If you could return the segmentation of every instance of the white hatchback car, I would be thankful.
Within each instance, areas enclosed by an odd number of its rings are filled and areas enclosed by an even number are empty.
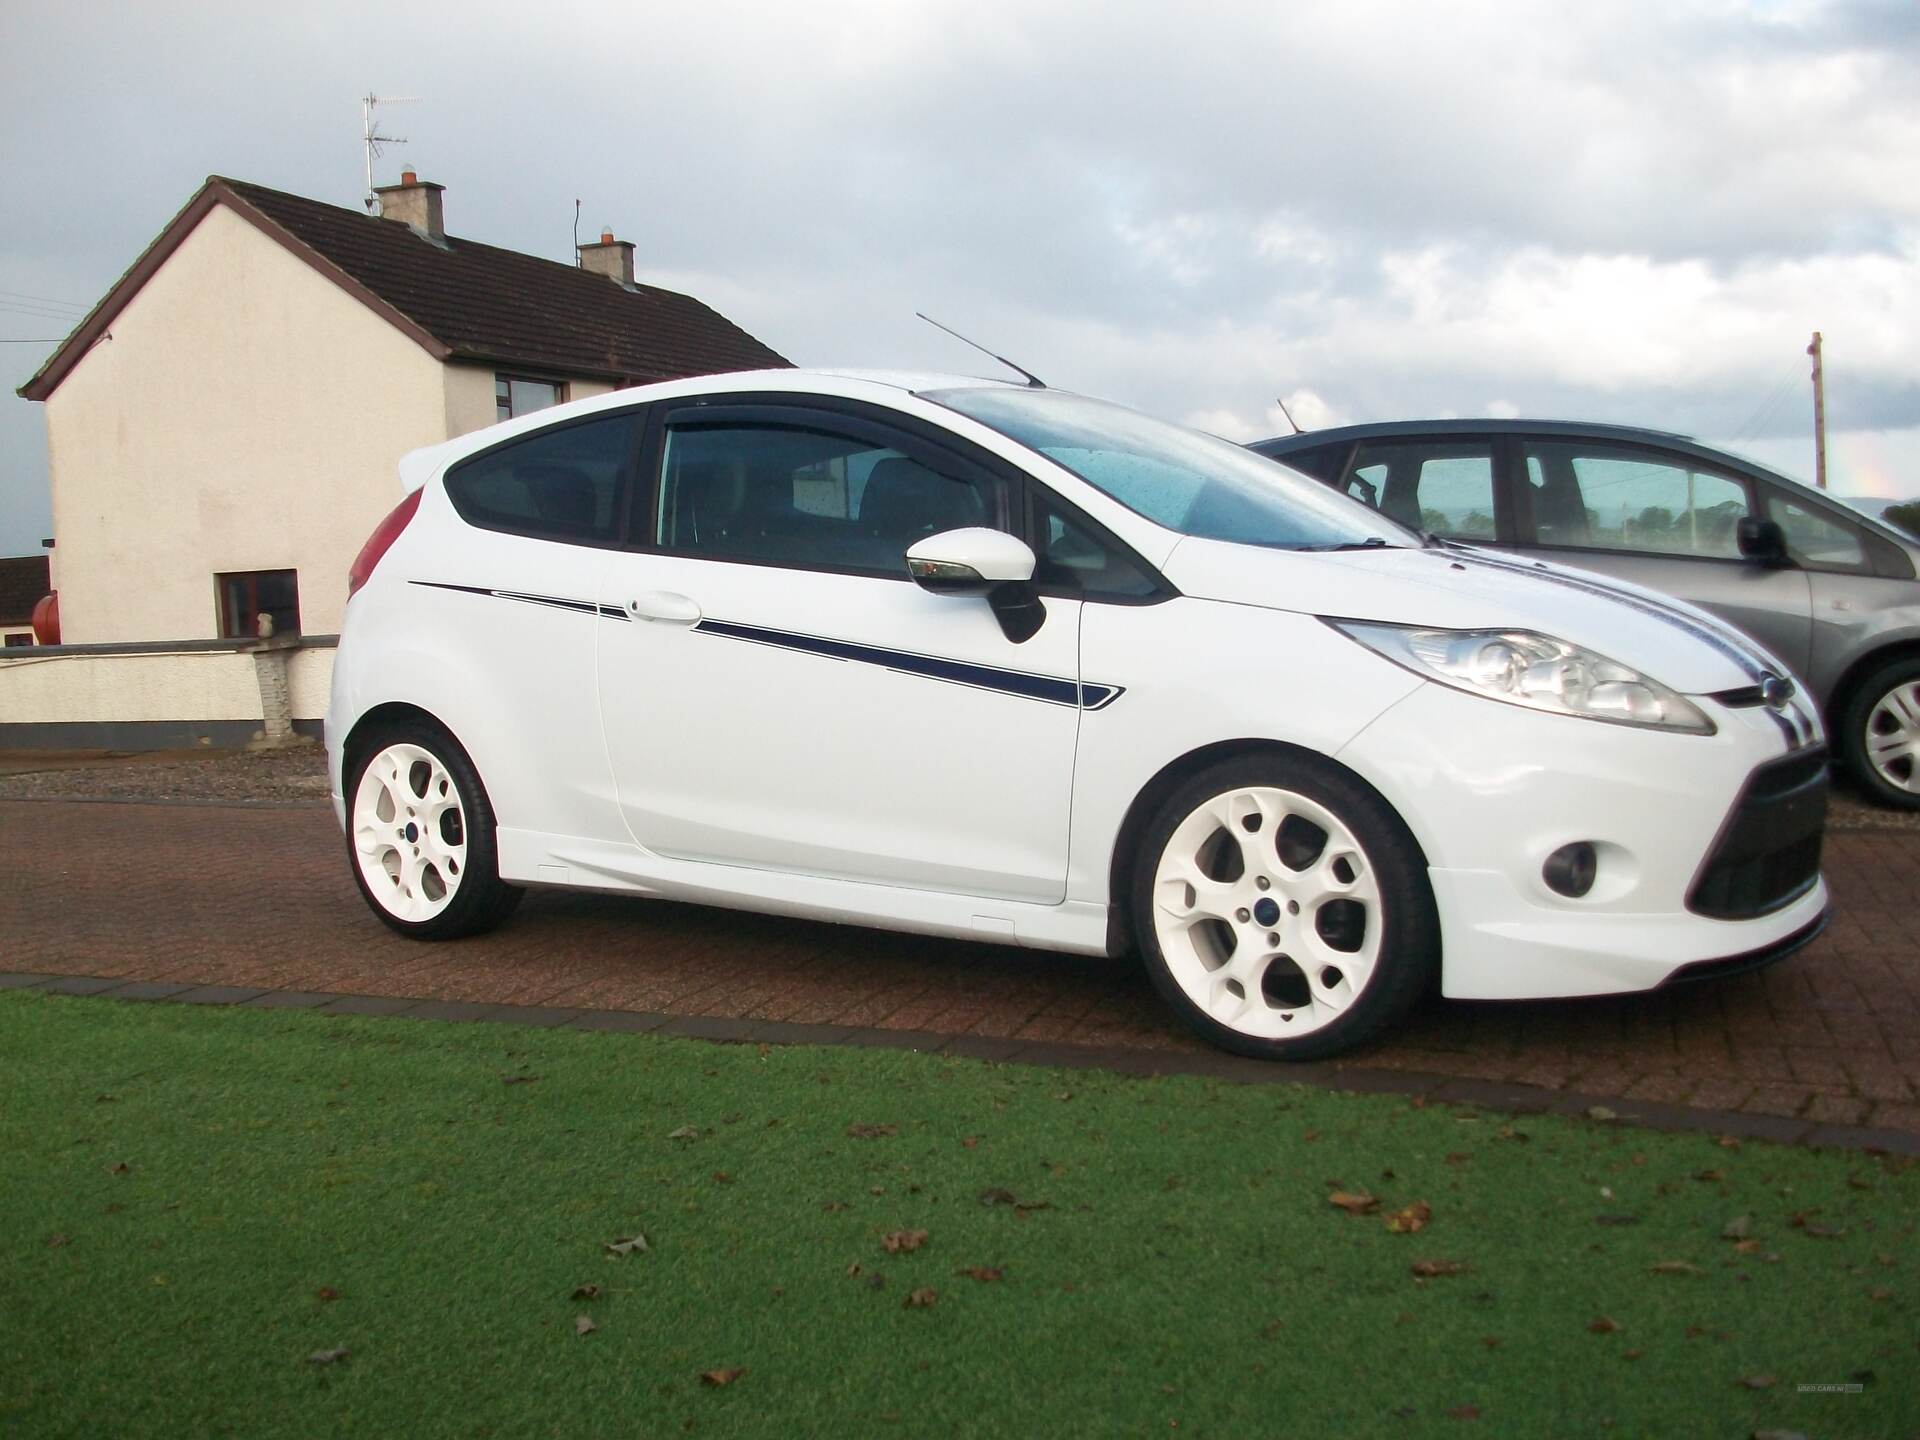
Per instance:
[[[412,454],[401,463],[405,497],[355,561],[326,727],[334,798],[355,879],[378,917],[406,936],[449,939],[499,923],[529,884],[610,890],[1079,953],[1140,952],[1162,994],[1211,1040],[1251,1054],[1306,1059],[1355,1044],[1395,1020],[1435,979],[1448,996],[1522,998],[1632,991],[1779,959],[1817,934],[1828,909],[1818,865],[1827,786],[1821,722],[1774,660],[1705,612],[1583,572],[1432,543],[1274,461],[1124,408],[1035,385],[780,370],[667,383],[562,406]]]

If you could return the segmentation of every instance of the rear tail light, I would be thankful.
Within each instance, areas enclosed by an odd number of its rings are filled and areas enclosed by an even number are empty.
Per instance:
[[[414,490],[406,495],[378,524],[350,566],[348,577],[348,598],[352,597],[368,580],[379,562],[416,513],[422,494],[422,490]]]

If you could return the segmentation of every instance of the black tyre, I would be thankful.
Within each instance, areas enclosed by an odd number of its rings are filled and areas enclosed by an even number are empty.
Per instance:
[[[346,843],[351,873],[372,911],[396,933],[419,940],[446,940],[480,933],[499,925],[519,903],[524,891],[498,878],[494,815],[482,783],[465,751],[443,728],[424,720],[396,720],[357,738],[343,780],[348,819]]]
[[[1854,688],[1835,722],[1835,744],[1843,766],[1860,787],[1883,804],[1904,809],[1920,809],[1920,657],[1907,657],[1884,664]]]
[[[1361,1044],[1397,1022],[1434,983],[1441,950],[1437,916],[1423,856],[1403,822],[1376,794],[1338,767],[1317,759],[1266,754],[1228,760],[1182,782],[1162,803],[1145,830],[1132,866],[1131,917],[1137,944],[1158,991],[1208,1040],[1225,1049],[1266,1059],[1318,1059]]]

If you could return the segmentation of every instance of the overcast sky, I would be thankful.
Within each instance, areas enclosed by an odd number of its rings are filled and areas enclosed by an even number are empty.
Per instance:
[[[0,554],[33,551],[50,527],[41,407],[10,395],[211,172],[353,206],[363,195],[359,95],[421,96],[382,117],[410,142],[379,161],[378,182],[409,166],[444,185],[451,233],[568,260],[576,196],[584,236],[607,224],[635,243],[641,279],[693,292],[798,363],[980,370],[985,363],[911,317],[921,308],[1011,355],[1055,385],[1107,396],[1241,440],[1285,429],[1273,397],[1284,395],[1302,425],[1435,415],[1538,414],[1653,424],[1727,443],[1811,478],[1811,405],[1803,350],[1815,327],[1826,334],[1831,465],[1838,493],[1920,495],[1920,5],[1911,0],[1538,4],[1415,0],[1162,4],[891,0],[686,4],[42,5],[0,0],[0,340],[0,413]]]

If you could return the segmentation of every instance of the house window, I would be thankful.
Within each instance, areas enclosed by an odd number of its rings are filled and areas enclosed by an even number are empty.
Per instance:
[[[562,403],[566,399],[565,384],[502,374],[496,376],[496,419],[500,421],[532,413]]]
[[[262,617],[271,621],[271,628],[263,633],[274,635],[299,634],[300,626],[296,570],[286,569],[216,574],[221,638],[259,638],[263,635]]]

